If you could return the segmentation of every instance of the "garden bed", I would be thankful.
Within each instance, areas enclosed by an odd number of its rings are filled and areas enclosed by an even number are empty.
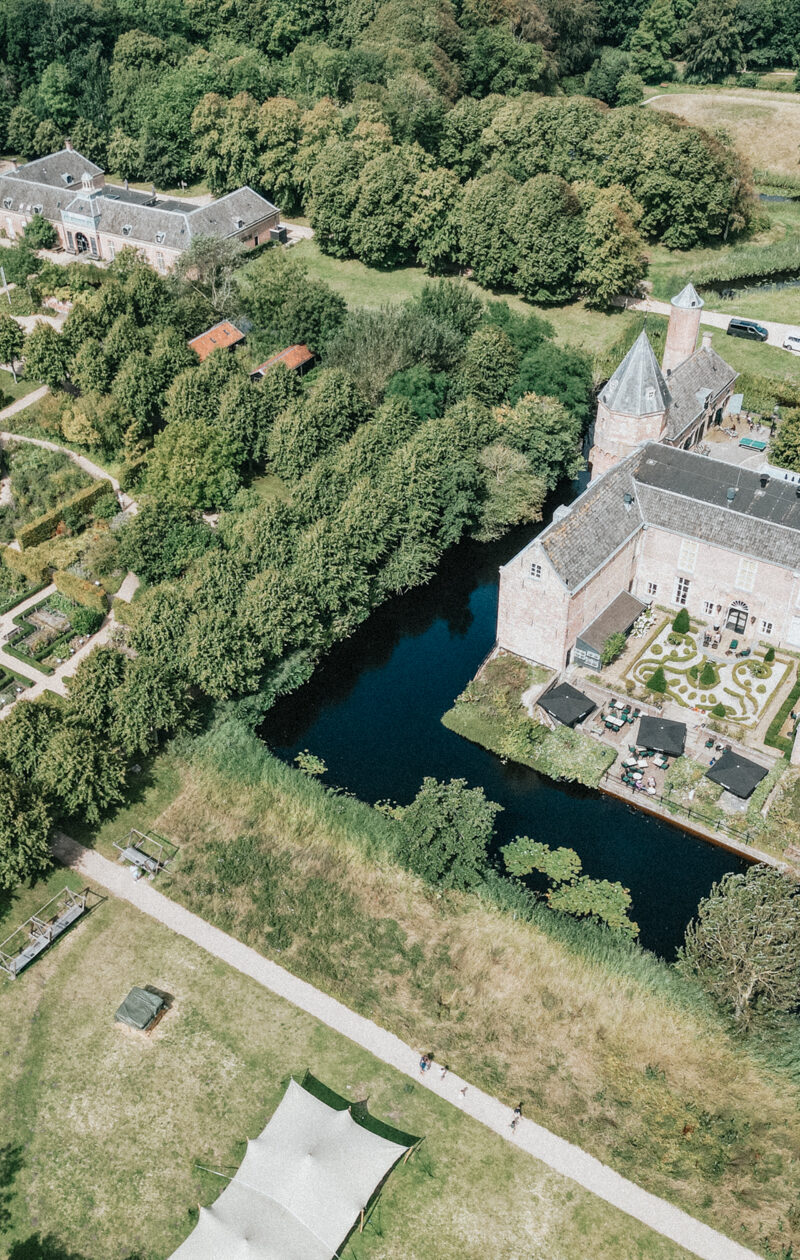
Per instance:
[[[653,686],[653,676],[659,669],[663,672],[665,687],[660,692],[684,707],[699,710],[717,718],[751,729],[756,726],[766,708],[785,681],[793,667],[790,661],[782,659],[765,660],[764,654],[720,659],[706,655],[699,644],[702,627],[693,621],[687,633],[677,633],[668,618],[628,669],[627,678],[630,683],[647,690]]]
[[[458,734],[503,756],[532,768],[553,779],[579,782],[596,788],[616,756],[616,750],[578,731],[561,725],[552,730],[530,718],[521,701],[522,695],[533,683],[546,681],[549,672],[530,665],[515,656],[505,655],[492,659],[458,698],[453,707],[442,718],[443,724]]]

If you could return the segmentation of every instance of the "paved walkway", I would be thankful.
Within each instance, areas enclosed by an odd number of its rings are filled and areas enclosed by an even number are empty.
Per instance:
[[[358,1014],[164,896],[146,878],[134,882],[127,867],[111,861],[61,834],[55,844],[56,856],[90,882],[98,884],[349,1039],[400,1072],[419,1081],[418,1068],[419,1052],[370,1020]],[[441,1083],[435,1066],[421,1084],[441,1095],[476,1120],[605,1201],[704,1260],[758,1260],[756,1254],[629,1181],[587,1153],[524,1117],[514,1135],[510,1130],[511,1108],[451,1072]]]
[[[646,299],[639,299],[627,297],[620,300],[619,304],[628,309],[650,312],[668,316],[670,312],[670,302],[650,298]],[[781,323],[758,318],[757,322],[768,330],[767,344],[781,347],[788,333],[797,335],[800,330],[797,325]],[[703,308],[700,322],[705,325],[725,329],[733,316],[733,312],[726,313],[716,312]],[[724,354],[720,346],[716,346],[718,352]],[[755,317],[748,315],[747,319],[755,319]]]

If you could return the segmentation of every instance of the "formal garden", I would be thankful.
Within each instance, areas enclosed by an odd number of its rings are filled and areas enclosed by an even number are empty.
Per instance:
[[[666,616],[627,670],[626,681],[655,695],[665,695],[684,707],[701,710],[716,719],[733,722],[750,729],[757,725],[766,707],[792,671],[792,662],[776,655],[774,649],[741,650],[747,655],[709,655],[702,645],[704,626],[683,612],[674,619]]]
[[[45,674],[50,674],[82,645],[88,637],[98,630],[105,617],[102,609],[85,606],[57,591],[13,619],[13,630],[2,645],[4,653],[19,660],[23,665]]]

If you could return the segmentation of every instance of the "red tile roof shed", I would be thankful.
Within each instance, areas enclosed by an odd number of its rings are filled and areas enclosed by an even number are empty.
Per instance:
[[[295,370],[314,360],[314,356],[306,344],[295,344],[276,354],[253,370],[252,376],[262,376],[273,367],[282,362],[290,370]]]
[[[245,339],[245,334],[229,321],[222,321],[216,325],[188,342],[189,347],[195,351],[202,362],[217,348],[230,348]]]

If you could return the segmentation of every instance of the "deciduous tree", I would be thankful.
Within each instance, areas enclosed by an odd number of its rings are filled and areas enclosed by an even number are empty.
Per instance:
[[[717,1001],[731,1012],[738,1023],[746,1027],[757,1013],[795,1010],[800,1002],[798,979],[800,972],[800,887],[794,879],[775,869],[762,865],[754,865],[743,874],[729,873],[713,886],[710,896],[700,903],[697,916],[689,925],[678,963],[684,972],[695,976]]]
[[[432,884],[453,889],[468,889],[478,885],[485,876],[487,848],[494,831],[494,820],[501,807],[486,798],[482,787],[468,789],[466,779],[455,779],[445,783],[426,776],[413,802],[401,811],[399,831],[398,855],[403,864]]]

